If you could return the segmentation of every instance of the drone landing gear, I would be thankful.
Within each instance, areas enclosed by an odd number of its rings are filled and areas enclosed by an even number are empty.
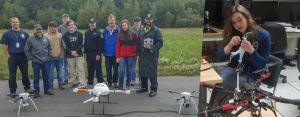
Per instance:
[[[97,102],[92,102],[92,113],[88,114],[91,115],[107,115],[109,114],[105,114],[105,104],[119,104],[115,102],[110,102],[109,97],[109,95],[103,95],[105,96],[101,96],[97,97],[99,98],[99,101]],[[95,103],[101,103],[102,105],[102,113],[99,114],[95,113]],[[100,97],[104,97],[104,99],[102,102]]]

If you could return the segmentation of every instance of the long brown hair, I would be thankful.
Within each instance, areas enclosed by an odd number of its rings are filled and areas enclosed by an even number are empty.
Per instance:
[[[239,12],[237,13],[241,13],[244,16],[247,21],[247,27],[246,32],[252,32],[254,38],[256,34],[256,28],[257,30],[258,26],[252,17],[250,13],[244,6],[240,5],[234,5],[234,6],[227,10],[225,15],[224,24],[223,39],[224,39],[223,42],[224,46],[228,44],[230,41],[232,37],[233,36],[237,36],[242,34],[234,28],[232,25],[231,20],[233,14]],[[251,42],[255,39],[253,38],[251,38],[247,40]]]
[[[133,38],[133,32],[132,34],[131,29],[129,21],[127,19],[123,19],[120,24],[120,30],[118,34],[118,35],[122,41],[123,40],[125,39],[132,40]],[[125,23],[129,26],[128,27],[127,31],[124,31],[122,27],[122,24]]]

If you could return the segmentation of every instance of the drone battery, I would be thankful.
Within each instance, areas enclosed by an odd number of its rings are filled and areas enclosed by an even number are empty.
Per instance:
[[[76,88],[72,91],[75,92],[88,92],[88,89],[84,88]]]

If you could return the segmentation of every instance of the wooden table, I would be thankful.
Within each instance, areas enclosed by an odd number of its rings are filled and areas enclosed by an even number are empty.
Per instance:
[[[204,59],[201,60],[200,75],[200,84],[203,83],[215,84],[216,83],[221,83],[223,80],[216,71],[212,68],[211,67],[208,62]],[[207,97],[207,88],[205,87],[201,87],[200,85],[199,92],[199,112],[201,112],[205,110],[206,109],[206,105],[202,103],[206,103]],[[206,102],[201,102],[201,101],[205,101]],[[208,70],[205,70],[206,69]],[[204,70],[206,71],[203,71]]]
[[[212,68],[211,69],[211,65],[204,59],[201,61],[200,78],[200,83],[208,83],[210,84],[221,83],[223,79],[222,79],[216,71]],[[201,71],[204,70],[206,71]],[[206,69],[208,70],[205,70]]]

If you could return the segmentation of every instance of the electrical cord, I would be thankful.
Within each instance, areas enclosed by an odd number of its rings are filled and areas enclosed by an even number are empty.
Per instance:
[[[166,110],[160,109],[157,111],[131,111],[118,114],[114,114],[113,116],[113,114],[104,116],[101,117],[108,117],[117,116],[121,116],[137,113],[149,113],[147,114],[152,113],[178,113],[178,111],[170,110]],[[196,114],[180,114],[183,115],[198,115]]]
[[[98,116],[105,117],[110,117],[121,116],[133,114],[138,113],[148,113],[146,114],[153,113],[178,113],[178,111],[170,110],[166,110],[160,109],[156,111],[130,111],[122,113],[116,114],[87,114],[88,116],[95,117],[93,116],[97,117],[95,116],[100,117]],[[179,114],[182,115],[198,115],[198,113],[194,113],[196,114]],[[65,117],[82,117],[80,116],[62,116]]]

